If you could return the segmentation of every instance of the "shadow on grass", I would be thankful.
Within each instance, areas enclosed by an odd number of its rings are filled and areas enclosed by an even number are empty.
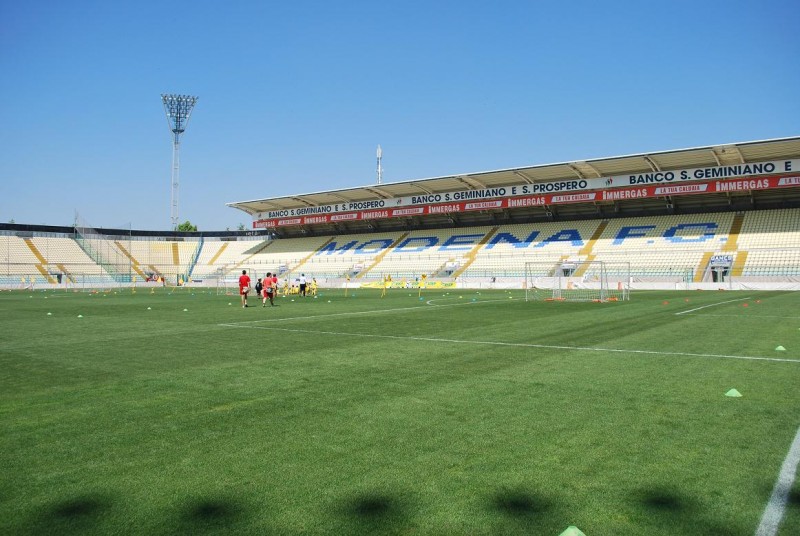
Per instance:
[[[800,508],[800,489],[794,489],[789,492],[788,498],[788,506],[795,508]]]
[[[502,491],[498,493],[492,498],[491,505],[493,510],[502,514],[516,517],[533,516],[539,514],[544,514],[553,509],[553,504],[552,500],[546,498],[526,491],[514,490],[516,491]]]
[[[184,533],[223,532],[237,528],[248,516],[248,511],[244,504],[231,498],[217,497],[203,497],[186,500],[180,507],[178,528]]]
[[[351,507],[352,513],[357,517],[376,518],[390,516],[394,515],[398,510],[397,501],[385,495],[366,495],[358,497],[352,502]]]
[[[404,533],[408,527],[410,507],[410,499],[400,494],[377,491],[357,493],[342,500],[336,508],[344,525],[342,529],[349,533],[376,534]]]
[[[753,527],[735,527],[730,519],[716,518],[714,509],[703,505],[695,499],[676,489],[669,487],[655,486],[651,488],[642,489],[634,492],[632,497],[634,506],[638,514],[638,525],[643,528],[650,526],[673,534],[696,535],[726,535],[747,534]]]
[[[656,488],[654,489],[642,490],[639,494],[638,501],[643,507],[652,512],[663,512],[677,514],[687,513],[697,509],[694,501],[673,491],[662,488]]]
[[[556,498],[526,488],[515,488],[511,489],[502,489],[487,497],[486,504],[489,512],[493,518],[493,532],[500,533],[549,534],[557,534],[563,530],[564,504]]]
[[[83,496],[53,504],[50,511],[50,517],[54,519],[62,519],[66,520],[77,519],[91,519],[99,516],[103,510],[110,507],[111,503],[106,497],[99,496]]]
[[[25,524],[25,531],[34,534],[83,534],[87,532],[97,532],[103,521],[104,515],[111,509],[113,502],[109,496],[98,493],[89,493],[60,499],[47,504],[38,510]]]

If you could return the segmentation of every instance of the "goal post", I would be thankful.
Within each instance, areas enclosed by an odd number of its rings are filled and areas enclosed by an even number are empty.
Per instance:
[[[210,281],[209,286],[213,286],[215,289],[215,293],[217,296],[224,295],[232,295],[232,290],[229,286],[227,276],[228,272],[227,268],[218,268],[206,278]]]
[[[602,261],[564,260],[556,263],[525,262],[525,291],[526,301],[591,301],[596,302],[622,301],[630,299],[630,263],[609,263]]]

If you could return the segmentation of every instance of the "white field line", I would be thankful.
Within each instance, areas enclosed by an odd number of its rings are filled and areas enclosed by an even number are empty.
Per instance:
[[[346,316],[369,315],[374,314],[399,312],[423,309],[428,309],[432,306],[441,308],[470,305],[477,305],[490,302],[505,301],[503,300],[484,300],[473,302],[470,301],[444,305],[438,305],[432,302],[439,300],[428,300],[425,305],[421,305],[410,307],[405,307],[389,309],[358,311],[350,312],[334,313],[314,315],[307,315],[295,317],[273,318],[265,318],[257,320],[246,321],[231,323],[219,324],[220,326],[233,327],[237,325],[257,324],[267,322],[282,322],[296,320],[313,320],[321,318],[326,318]]]
[[[295,329],[264,326],[245,325],[241,323],[227,324],[222,323],[217,326],[225,327],[268,330],[323,335],[342,336],[404,340],[453,344],[496,346],[562,350],[594,352],[603,352],[646,355],[692,357],[748,360],[755,361],[783,362],[800,364],[800,359],[774,358],[758,356],[746,356],[719,354],[708,354],[626,349],[556,345],[550,345],[527,343],[516,343],[496,341],[488,341],[453,339],[375,334],[305,329]]]
[[[724,317],[746,319],[752,319],[775,318],[788,320],[795,319],[800,319],[800,316],[765,315],[758,314],[748,315],[743,315],[729,314],[731,315],[722,314],[688,313],[688,316],[718,317]]]
[[[797,432],[783,463],[777,480],[756,532],[756,536],[773,536],[777,534],[781,522],[788,502],[790,492],[792,488],[800,458],[800,427]]]
[[[674,313],[675,315],[679,315],[691,313],[697,311],[711,307],[729,303],[751,299],[750,297],[745,297],[747,298],[743,298],[714,303],[684,311]]]

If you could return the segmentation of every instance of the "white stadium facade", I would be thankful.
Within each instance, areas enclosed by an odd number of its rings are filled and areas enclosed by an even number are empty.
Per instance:
[[[258,276],[269,271],[290,282],[301,273],[316,278],[322,287],[374,286],[391,278],[393,286],[417,286],[422,279],[427,285],[476,288],[587,287],[607,284],[606,273],[615,273],[611,286],[624,289],[721,288],[800,289],[800,136],[498,170],[229,203],[252,217],[251,232],[152,232],[125,230],[0,224],[0,286],[7,288],[36,285],[86,288],[161,283],[226,287],[243,268]]]

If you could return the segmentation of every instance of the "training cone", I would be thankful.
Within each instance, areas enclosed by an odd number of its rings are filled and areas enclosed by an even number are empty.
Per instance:
[[[575,526],[569,526],[566,530],[562,532],[559,536],[587,536],[582,531]]]
[[[732,397],[742,397],[742,395],[738,390],[734,389],[730,389],[729,391],[725,393],[725,396]]]
[[[786,348],[780,345],[775,348],[775,351],[786,351]]]
[[[53,313],[49,312],[48,311],[47,316],[52,316],[52,314]]]
[[[186,309],[183,309],[183,312],[188,312],[188,309],[184,308]]]
[[[83,315],[78,315],[77,318],[83,318]]]
[[[151,307],[148,307],[147,310],[151,310]]]

